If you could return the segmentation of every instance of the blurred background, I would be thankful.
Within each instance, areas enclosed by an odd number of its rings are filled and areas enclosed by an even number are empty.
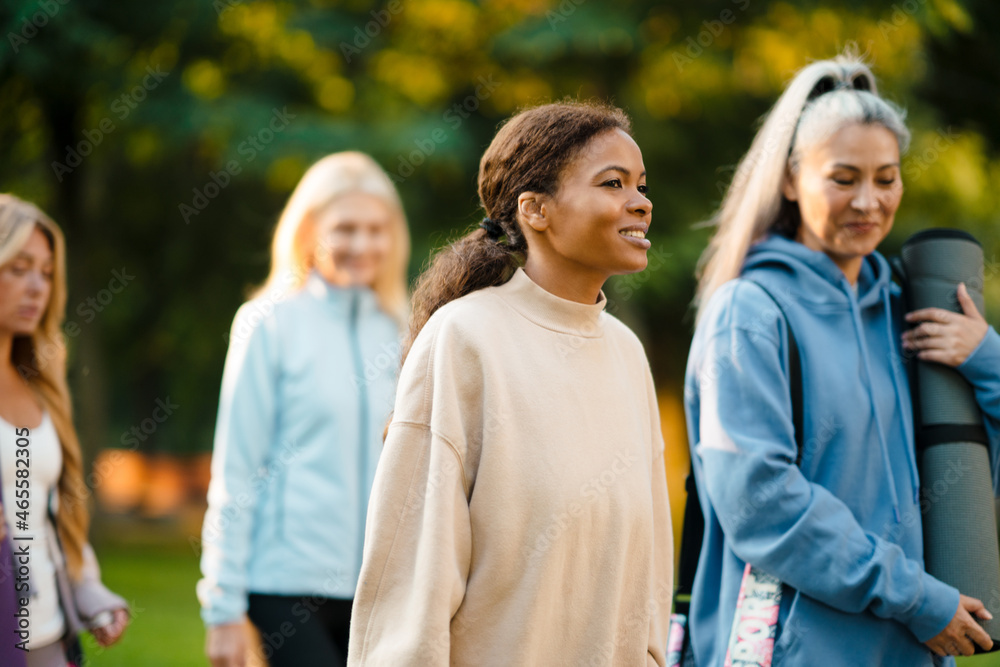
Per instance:
[[[95,500],[93,538],[109,586],[131,600],[135,621],[120,645],[105,652],[88,645],[92,665],[206,665],[194,586],[198,576],[199,540],[219,386],[231,319],[250,288],[265,279],[270,236],[288,194],[311,162],[330,152],[356,148],[374,155],[396,182],[407,210],[414,243],[411,277],[424,265],[431,250],[480,220],[475,184],[479,157],[501,121],[522,106],[568,96],[611,100],[631,113],[655,207],[649,268],[641,274],[615,279],[606,286],[610,310],[631,325],[645,342],[660,392],[677,531],[688,459],[679,391],[692,327],[693,269],[711,231],[695,225],[711,214],[763,115],[795,70],[855,42],[872,63],[884,95],[907,108],[914,141],[902,167],[906,191],[894,231],[881,250],[891,255],[913,231],[932,226],[958,227],[974,233],[985,246],[987,316],[1000,323],[1000,5],[992,0],[777,2],[766,0],[412,0],[368,1],[172,0],[127,3],[92,0],[0,0],[0,188],[36,202],[64,227],[69,245],[70,296],[65,329],[71,357],[70,381]],[[967,665],[1000,664],[988,657],[968,660]]]

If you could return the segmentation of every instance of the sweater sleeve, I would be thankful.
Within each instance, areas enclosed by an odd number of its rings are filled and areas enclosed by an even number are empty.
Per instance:
[[[673,566],[673,533],[665,466],[665,448],[659,414],[659,408],[651,374],[647,372],[647,392],[649,396],[651,419],[652,451],[651,480],[654,535],[652,576],[651,589],[656,604],[651,605],[653,612],[650,619],[647,665],[665,667],[674,581]]]
[[[389,429],[370,499],[362,568],[352,614],[348,665],[372,667],[447,667],[450,663],[450,624],[464,597],[471,558],[471,528],[467,486],[461,459],[454,445],[423,424],[393,421]]]
[[[264,479],[261,472],[273,440],[276,413],[277,349],[271,318],[260,319],[260,312],[251,301],[242,307],[235,317],[224,369],[214,442],[207,510],[203,524],[201,566],[203,577],[197,587],[204,623],[211,625],[238,622],[247,609],[246,583],[253,518]]]
[[[89,627],[91,623],[100,613],[120,609],[129,609],[128,603],[121,597],[107,589],[101,581],[101,575],[99,565],[90,543],[84,545],[83,554],[83,566],[80,580],[73,583],[73,598],[79,618]]]
[[[995,493],[1000,493],[1000,334],[991,326],[984,338],[973,352],[957,369],[974,387],[978,404],[982,412],[989,440]]]
[[[902,623],[922,642],[932,638],[948,624],[959,605],[958,591],[927,574],[920,563],[907,557],[899,546],[863,529],[847,506],[824,487],[809,482],[794,463],[796,454],[787,377],[779,342],[761,331],[725,325],[706,341],[705,354],[698,373],[701,405],[699,454],[704,480],[699,482],[706,492],[732,551],[741,559],[773,575],[807,595],[844,612],[859,613],[865,610]],[[753,516],[748,521],[743,513],[753,497]]]
[[[662,667],[666,666],[666,651],[669,629],[671,606],[671,593],[673,589],[673,538],[663,449],[652,463],[652,493],[654,528],[653,571],[653,593],[656,604],[652,606],[654,610],[651,616],[649,638],[647,664]]]

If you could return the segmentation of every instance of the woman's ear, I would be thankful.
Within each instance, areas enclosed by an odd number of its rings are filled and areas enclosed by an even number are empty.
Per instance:
[[[786,199],[790,201],[797,201],[798,197],[796,180],[789,167],[786,167],[782,178],[781,187],[782,192]]]
[[[542,232],[548,227],[549,221],[546,215],[545,204],[545,196],[543,193],[531,192],[522,192],[518,198],[517,215],[522,225],[526,225],[536,232]]]

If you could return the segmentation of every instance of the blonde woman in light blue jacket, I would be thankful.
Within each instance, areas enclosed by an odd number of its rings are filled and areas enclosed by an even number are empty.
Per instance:
[[[261,633],[261,657],[273,667],[344,664],[351,605],[360,569],[368,498],[380,450],[382,430],[393,404],[401,325],[405,317],[409,234],[399,197],[388,175],[366,154],[347,152],[326,156],[309,169],[293,193],[277,225],[272,247],[272,267],[267,281],[235,315],[222,383],[202,544],[202,578],[196,587],[207,631],[206,652],[213,667],[236,667],[246,664],[249,643],[245,623],[248,617]]]

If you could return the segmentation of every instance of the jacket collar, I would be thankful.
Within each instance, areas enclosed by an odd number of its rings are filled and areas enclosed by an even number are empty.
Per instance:
[[[329,303],[337,308],[348,312],[356,306],[359,316],[378,309],[378,303],[375,293],[371,288],[354,286],[346,287],[331,285],[314,268],[310,272],[302,291],[318,300]]]

